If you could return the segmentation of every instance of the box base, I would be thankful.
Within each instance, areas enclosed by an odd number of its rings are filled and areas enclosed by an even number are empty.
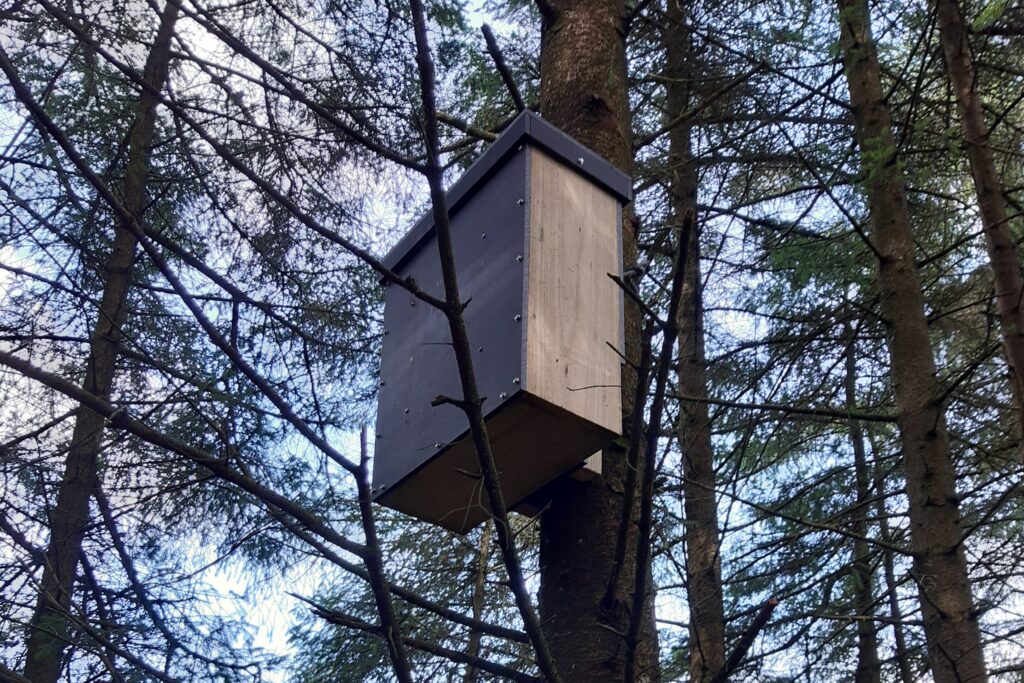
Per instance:
[[[576,468],[586,459],[612,442],[616,435],[604,428],[584,420],[522,390],[498,411],[487,418],[487,426],[506,504],[510,510],[547,483]],[[483,486],[477,454],[467,433],[438,453],[435,457],[375,499],[380,504],[459,533],[465,533],[491,517],[490,508]]]

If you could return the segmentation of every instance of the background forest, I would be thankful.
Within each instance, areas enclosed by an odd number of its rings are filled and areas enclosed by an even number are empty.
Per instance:
[[[1014,0],[836,0],[486,0],[15,0],[0,5],[0,681],[167,681],[901,681],[1024,681],[1024,251],[1024,6]],[[603,453],[601,477],[551,484],[536,518],[506,512],[483,421],[450,257],[442,190],[527,106],[634,177],[635,200],[624,217],[623,248],[637,290],[628,300],[622,384],[625,436]],[[494,520],[462,537],[369,503],[383,298],[382,280],[440,309],[449,323],[464,395],[447,409],[466,413]],[[427,292],[387,270],[378,259],[428,210],[438,226],[446,288]]]

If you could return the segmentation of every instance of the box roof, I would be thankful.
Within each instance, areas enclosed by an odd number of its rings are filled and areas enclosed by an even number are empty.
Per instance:
[[[632,201],[632,181],[630,177],[607,161],[531,111],[527,110],[517,116],[487,149],[446,192],[448,210],[453,213],[492,173],[525,143],[539,148],[598,185],[614,196],[624,205]],[[387,254],[381,261],[390,270],[398,270],[407,257],[433,233],[434,225],[432,213],[428,211]]]

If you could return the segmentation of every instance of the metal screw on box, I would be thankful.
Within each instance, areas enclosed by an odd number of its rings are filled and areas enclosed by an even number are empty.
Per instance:
[[[513,317],[516,322],[520,322],[522,319],[522,318],[521,314],[517,314]]]

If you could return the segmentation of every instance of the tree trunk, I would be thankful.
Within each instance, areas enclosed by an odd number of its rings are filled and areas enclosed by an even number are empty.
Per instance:
[[[851,575],[853,582],[858,648],[858,659],[855,674],[855,683],[880,683],[880,662],[878,653],[877,630],[874,615],[870,549],[866,540],[868,528],[867,519],[870,501],[872,480],[866,455],[863,430],[859,420],[850,419],[849,428],[851,443],[854,454],[856,498],[856,505],[852,518],[852,530],[857,536],[853,544],[853,560]],[[852,411],[856,408],[856,370],[855,337],[849,327],[846,334],[847,341],[844,384],[846,407]]]
[[[957,0],[936,0],[938,28],[948,74],[956,97],[968,160],[975,184],[987,249],[993,273],[995,293],[1005,354],[1009,366],[1010,380],[1017,409],[1016,421],[1018,440],[1024,425],[1024,300],[1024,282],[1018,250],[1009,226],[1003,190],[996,168],[987,127],[975,87],[975,72],[966,29]]]
[[[725,626],[720,564],[720,534],[717,515],[714,462],[707,402],[686,400],[680,404],[679,441],[683,459],[683,490],[684,500],[687,597],[690,617],[689,632],[690,680],[696,683],[711,682],[725,665]],[[708,395],[704,338],[702,285],[698,221],[694,220],[686,247],[684,282],[677,321],[680,352],[677,375],[679,394],[705,399]],[[690,63],[693,58],[683,3],[669,0],[663,37],[666,54],[666,117],[672,121],[690,108],[693,87]],[[691,155],[691,125],[681,123],[669,131],[669,166],[672,171],[670,190],[673,226],[678,234],[685,217],[696,213],[697,174]]]
[[[936,683],[986,681],[986,672],[961,535],[959,505],[942,400],[929,336],[902,171],[899,167],[890,116],[883,95],[879,62],[870,29],[867,0],[838,0],[841,35],[840,43],[849,89],[870,214],[870,234],[878,259],[878,283],[882,316],[886,323],[905,472],[915,577],[917,581],[931,667]]]
[[[490,520],[484,524],[480,540],[476,570],[474,574],[474,590],[472,600],[472,616],[474,620],[481,621],[483,617],[483,612],[486,595],[486,581],[488,573],[489,549],[492,526]],[[479,657],[481,642],[481,632],[476,628],[471,628],[468,641],[467,654],[473,658]],[[474,683],[477,679],[477,669],[472,665],[468,665],[463,678],[463,683]]]
[[[884,546],[881,550],[883,563],[883,570],[889,607],[889,613],[892,620],[894,653],[902,683],[914,683],[915,678],[911,666],[901,607],[899,603],[898,584],[896,577],[894,552],[889,548]],[[886,507],[886,483],[884,475],[880,467],[876,466],[873,472],[873,477],[876,499],[875,507],[879,522],[879,535],[882,542],[889,545],[893,544],[893,537],[888,522],[888,511]],[[871,440],[872,449],[876,462],[878,461],[877,448]]]
[[[105,422],[102,415],[80,406],[55,507],[50,517],[50,536],[37,604],[31,620],[26,649],[24,676],[35,683],[54,683],[59,678],[69,631],[68,613],[71,604],[75,578],[85,532],[90,520],[89,501],[98,479],[97,464]],[[110,398],[137,241],[129,225],[120,224],[116,227],[112,249],[106,264],[106,279],[97,318],[91,339],[83,384],[85,390],[105,400]],[[146,182],[149,166],[149,154],[155,127],[158,96],[143,90],[129,136],[129,152],[123,188],[123,204],[136,220],[140,220],[145,201]],[[170,43],[179,10],[169,2],[161,14],[158,32],[146,62],[144,78],[158,92],[165,82],[170,58]]]
[[[628,625],[635,564],[636,527],[630,527],[628,548],[612,604],[602,604],[613,565],[626,474],[624,449],[610,447],[602,456],[602,476],[585,482],[564,478],[550,488],[550,503],[541,521],[539,606],[547,637],[558,668],[567,681],[622,681],[624,677],[625,632]],[[632,172],[632,151],[625,48],[625,0],[539,0],[543,19],[540,64],[540,108],[545,118],[627,173]],[[658,679],[658,655],[653,606],[653,590],[649,591],[643,638],[636,658],[637,680]],[[637,307],[627,302],[625,328],[626,356],[635,361],[639,356],[641,320]],[[637,244],[634,223],[628,211],[624,212],[622,245],[625,265],[636,262]],[[629,422],[636,378],[632,370],[624,366],[622,380],[624,424]]]

